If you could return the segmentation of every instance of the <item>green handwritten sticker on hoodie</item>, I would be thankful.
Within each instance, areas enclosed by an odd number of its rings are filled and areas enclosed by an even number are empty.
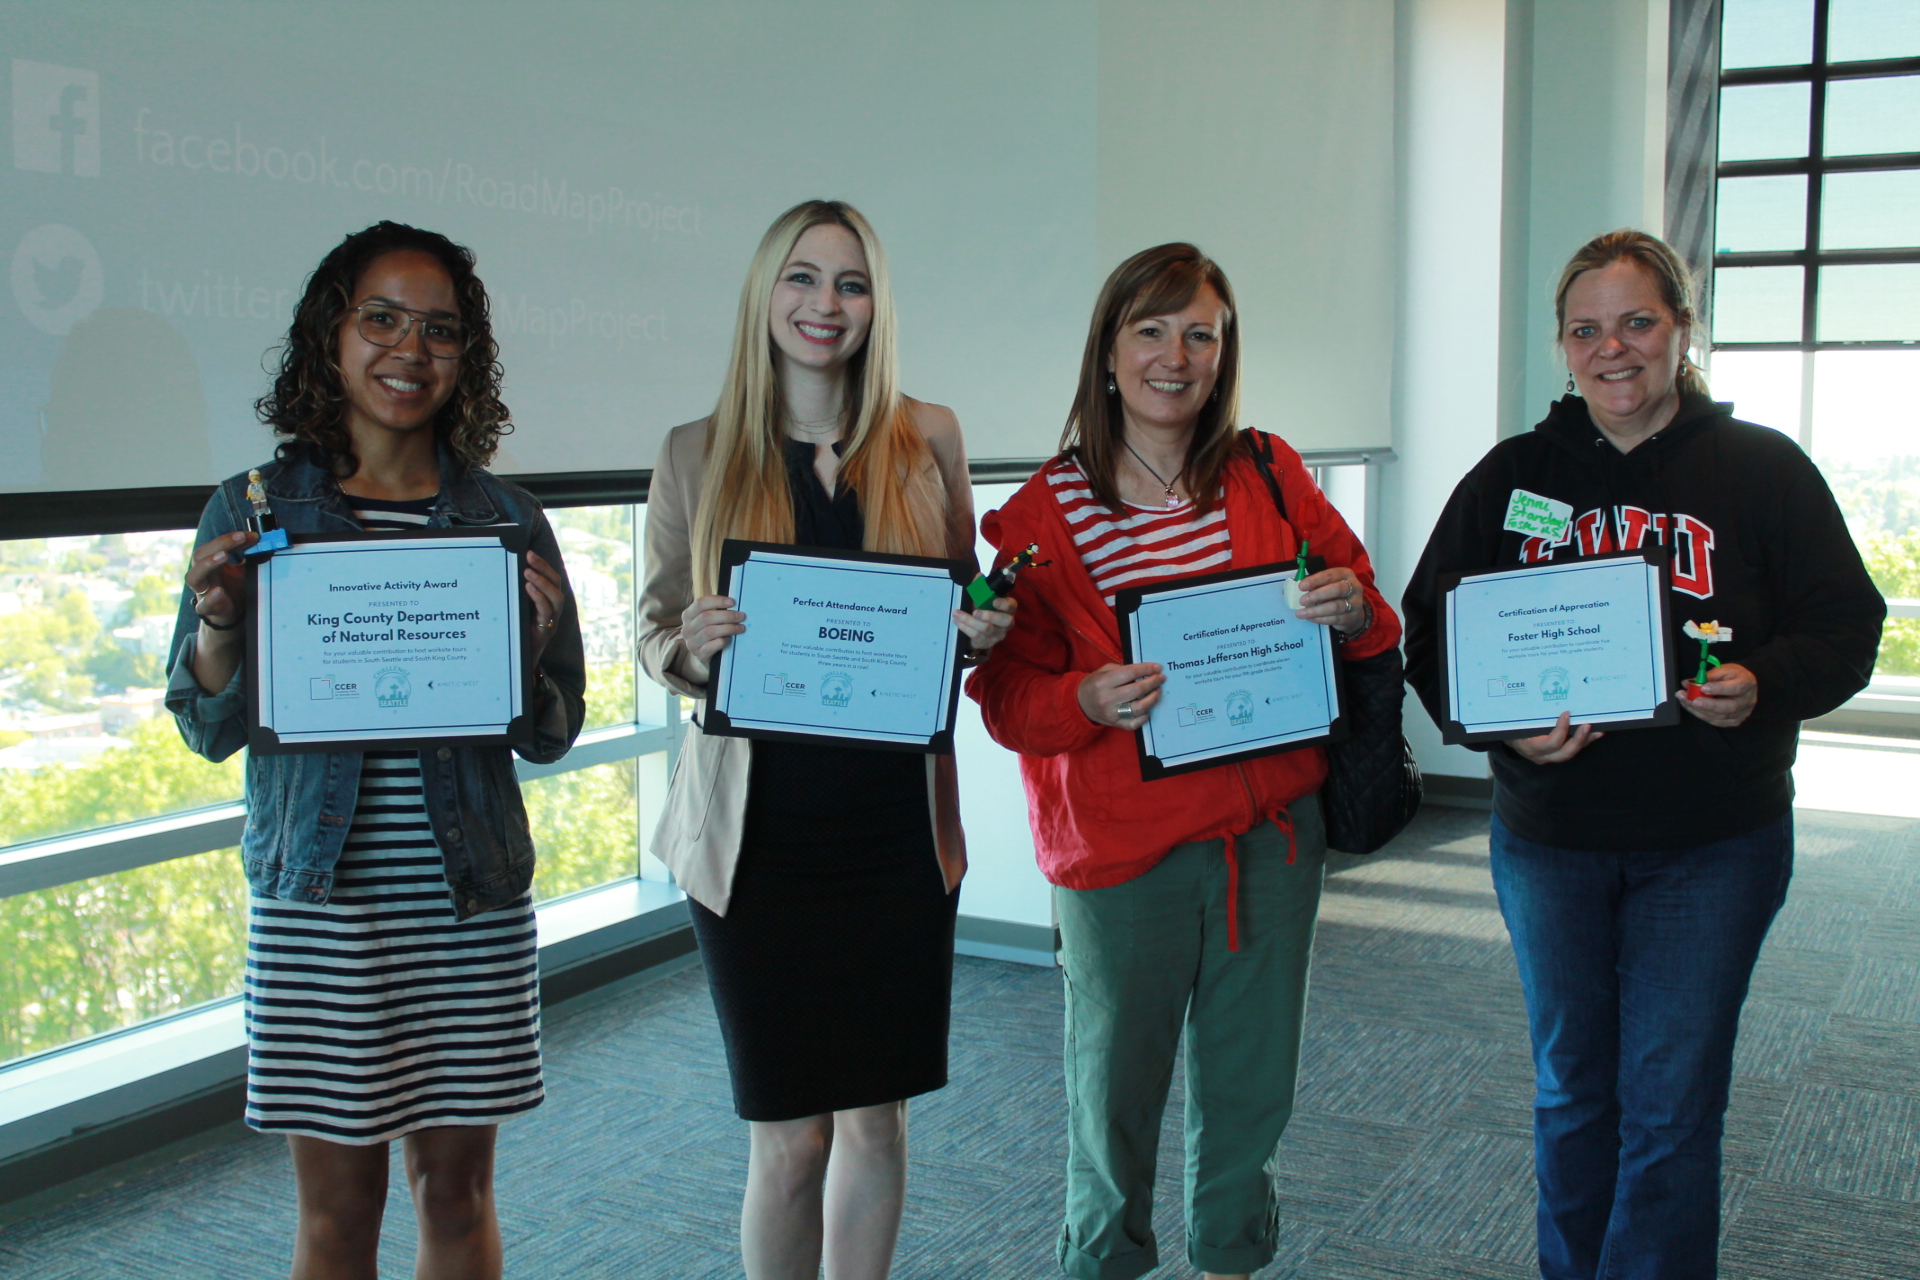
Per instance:
[[[1516,488],[1512,492],[1502,530],[1543,538],[1556,543],[1565,538],[1573,511],[1571,505]]]

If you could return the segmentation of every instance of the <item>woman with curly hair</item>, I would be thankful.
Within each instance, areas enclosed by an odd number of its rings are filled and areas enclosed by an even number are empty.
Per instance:
[[[300,1206],[292,1275],[298,1280],[375,1276],[390,1140],[401,1138],[419,1226],[418,1277],[499,1277],[502,1254],[491,1189],[496,1124],[542,1101],[535,922],[529,892],[535,858],[509,747],[431,743],[417,749],[250,755],[246,766],[248,817],[241,850],[252,894],[245,995],[249,1043],[247,1123],[288,1134]],[[563,757],[583,724],[585,675],[581,638],[555,537],[535,498],[483,470],[509,425],[485,293],[469,251],[434,233],[385,221],[344,239],[310,276],[287,337],[277,380],[256,408],[280,440],[275,460],[257,469],[274,516],[291,533],[522,524],[531,533],[524,602],[532,611],[535,742],[516,750],[535,763]],[[245,745],[243,621],[249,605],[240,555],[259,538],[247,529],[249,476],[228,479],[207,504],[187,571],[166,699],[190,748],[217,762]]]

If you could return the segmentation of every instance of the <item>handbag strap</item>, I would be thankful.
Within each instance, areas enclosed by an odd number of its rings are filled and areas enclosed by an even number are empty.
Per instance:
[[[1282,521],[1290,524],[1281,487],[1272,470],[1274,456],[1270,439],[1267,435],[1249,427],[1245,432],[1249,442],[1249,448],[1257,470],[1263,479]]]

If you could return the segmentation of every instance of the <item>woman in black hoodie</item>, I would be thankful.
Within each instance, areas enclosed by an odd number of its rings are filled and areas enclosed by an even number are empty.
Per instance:
[[[1762,941],[1784,897],[1792,866],[1791,778],[1799,721],[1831,711],[1867,683],[1885,611],[1821,475],[1790,438],[1737,420],[1712,399],[1686,354],[1694,323],[1686,269],[1668,245],[1641,232],[1617,231],[1592,240],[1564,268],[1556,295],[1557,337],[1570,369],[1569,390],[1531,434],[1501,442],[1455,488],[1404,596],[1408,678],[1438,723],[1443,716],[1437,619],[1442,575],[1664,544],[1672,565],[1672,670],[1692,669],[1700,646],[1681,632],[1685,622],[1715,622],[1733,632],[1705,686],[1688,699],[1678,725],[1603,734],[1562,717],[1552,733],[1494,745],[1493,877],[1525,987],[1536,1073],[1535,1129],[1540,1269],[1546,1278],[1713,1276],[1718,1234],[1720,1144],[1739,1014]],[[1502,529],[1516,489],[1568,504],[1575,514],[1559,542]]]

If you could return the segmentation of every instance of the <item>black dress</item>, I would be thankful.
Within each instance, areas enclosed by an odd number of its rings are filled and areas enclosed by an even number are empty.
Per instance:
[[[689,904],[727,1050],[736,1111],[747,1120],[788,1120],[893,1101],[945,1087],[956,894],[947,894],[935,851],[924,754],[754,740],[742,849],[726,916]],[[799,545],[859,549],[864,531],[857,495],[844,485],[830,498],[813,469],[814,446],[789,440],[786,457]]]

